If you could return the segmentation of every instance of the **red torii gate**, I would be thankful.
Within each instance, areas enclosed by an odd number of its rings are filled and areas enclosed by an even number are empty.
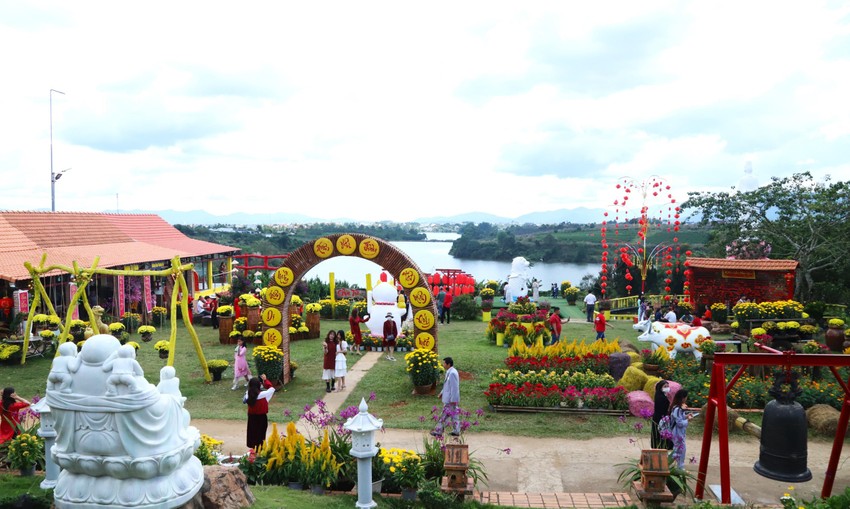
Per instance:
[[[726,396],[749,365],[764,366],[780,366],[788,370],[795,366],[823,366],[828,368],[844,392],[844,396],[838,426],[825,476],[821,497],[825,498],[830,497],[850,415],[850,390],[847,382],[841,379],[836,368],[850,366],[850,356],[825,354],[797,354],[793,351],[781,352],[757,343],[758,347],[770,353],[716,353],[711,377],[702,447],[695,494],[696,499],[703,499],[715,416],[717,413],[719,439],[721,504],[731,504],[731,498],[727,411]],[[740,365],[739,369],[729,382],[725,383],[725,368],[727,364]]]

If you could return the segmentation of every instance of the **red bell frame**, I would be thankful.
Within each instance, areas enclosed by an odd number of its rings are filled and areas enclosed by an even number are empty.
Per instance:
[[[850,367],[850,356],[826,354],[797,354],[793,351],[781,352],[757,343],[756,346],[769,353],[716,353],[712,370],[701,453],[695,493],[695,498],[703,500],[711,444],[712,432],[716,415],[718,421],[721,504],[731,504],[731,498],[727,410],[726,395],[734,386],[747,366],[781,366],[788,370],[795,366],[823,366],[828,368],[844,392],[842,407],[821,494],[821,498],[828,498],[831,494],[833,485],[850,415],[850,389],[847,382],[841,379],[836,367]],[[725,367],[728,364],[741,366],[729,382],[725,384]]]

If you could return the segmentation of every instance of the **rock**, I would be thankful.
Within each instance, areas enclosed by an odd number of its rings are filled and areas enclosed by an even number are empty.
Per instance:
[[[255,499],[248,485],[245,475],[237,468],[214,465],[204,467],[204,482],[201,492],[204,509],[238,509],[253,506]]]

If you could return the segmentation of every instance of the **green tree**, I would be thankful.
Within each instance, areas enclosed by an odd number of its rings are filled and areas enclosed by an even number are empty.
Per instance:
[[[701,192],[692,192],[681,208],[699,211],[702,215],[701,222],[712,226],[715,231],[714,244],[728,243],[736,239],[758,238],[772,244],[771,258],[796,259],[801,264],[797,276],[795,298],[806,300],[811,298],[816,284],[843,263],[850,245],[850,182],[831,182],[829,177],[818,183],[808,171],[784,178],[773,177],[771,183],[749,192]]]

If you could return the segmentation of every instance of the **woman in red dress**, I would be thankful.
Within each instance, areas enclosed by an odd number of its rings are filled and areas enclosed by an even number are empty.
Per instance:
[[[19,422],[18,413],[25,408],[29,407],[31,403],[17,395],[13,387],[8,387],[3,389],[2,396],[2,411],[0,411],[0,443],[4,443],[17,435],[17,426]]]
[[[361,355],[360,348],[362,342],[362,338],[360,326],[360,323],[366,323],[369,319],[369,315],[367,314],[362,317],[360,317],[356,308],[352,310],[349,320],[350,328],[353,338],[354,347],[353,350],[354,354]]]

